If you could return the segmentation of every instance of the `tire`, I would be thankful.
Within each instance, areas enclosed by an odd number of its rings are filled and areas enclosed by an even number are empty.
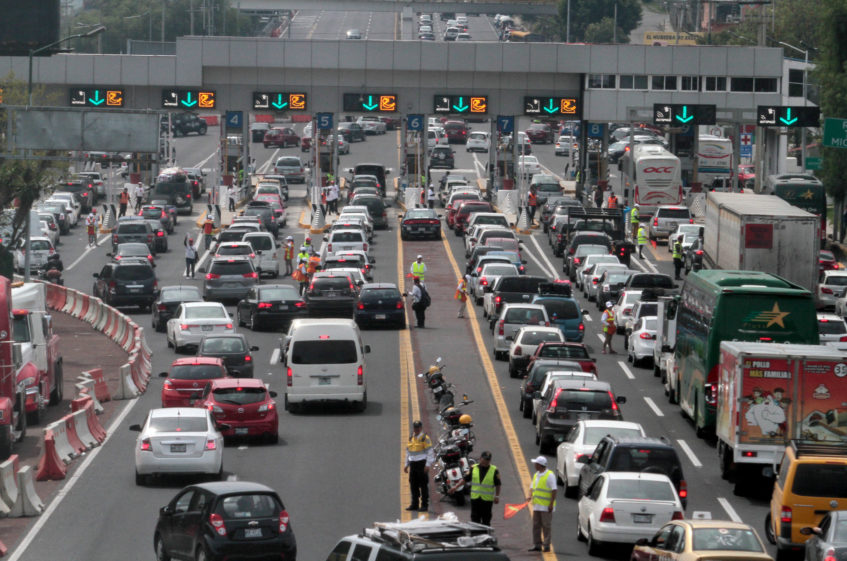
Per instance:
[[[589,555],[594,556],[599,556],[601,550],[602,544],[594,539],[589,525],[587,539],[588,551]]]
[[[516,369],[510,364],[508,369],[510,378],[518,378],[519,375]]]
[[[202,546],[200,546],[195,553],[194,557],[195,561],[209,561],[209,558],[205,550]]]
[[[278,432],[273,432],[275,433],[268,433],[266,436],[266,442],[271,445],[273,445],[278,444],[279,440],[279,436]]]
[[[241,327],[245,325],[242,319],[240,310],[237,309],[236,314],[236,318],[237,324],[240,328]]]
[[[55,385],[49,396],[49,405],[57,405],[63,400],[63,371],[62,362],[58,362],[54,367]]]
[[[146,486],[147,482],[147,476],[145,475],[139,474],[136,470],[135,475],[135,484],[138,486]]]
[[[718,446],[719,463],[721,476],[724,480],[729,480],[732,474],[732,465],[731,454],[723,443],[719,441]],[[740,479],[738,476],[736,482]]]
[[[773,531],[772,526],[771,519],[771,515],[772,514],[768,513],[765,518],[764,525],[765,534],[768,541],[772,544],[776,544],[776,537]]]
[[[522,411],[524,413],[522,414],[523,418],[527,419],[531,418],[532,414],[531,408],[525,403],[524,403]]]
[[[41,425],[42,413],[42,407],[36,407],[36,410],[32,412],[26,414],[27,424],[29,426]]]
[[[0,426],[0,460],[5,460],[11,455],[13,446],[12,427],[11,425]]]
[[[576,521],[576,535],[577,541],[583,542],[586,541],[585,538],[584,534],[583,534],[579,525],[579,520],[577,516]]]
[[[363,397],[362,401],[358,403],[357,408],[358,412],[363,413],[366,411],[367,407],[367,394],[366,391],[363,395]]]
[[[164,548],[164,545],[160,536],[156,535],[154,539],[154,550],[156,554],[156,561],[170,561],[171,559],[170,554],[169,556]]]
[[[655,364],[655,360],[654,362],[653,369],[653,373],[654,377],[661,377],[661,372],[658,366],[658,365]]]
[[[249,325],[250,330],[255,332],[259,330],[259,324],[257,320],[255,313],[251,313],[250,320],[250,327]]]

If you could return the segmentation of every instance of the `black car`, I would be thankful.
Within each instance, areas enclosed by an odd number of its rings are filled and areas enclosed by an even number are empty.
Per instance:
[[[365,131],[358,123],[352,122],[341,122],[338,126],[338,133],[342,135],[345,140],[350,143],[360,141],[366,141]]]
[[[671,444],[663,439],[647,437],[626,437],[606,435],[598,444],[590,458],[584,456],[576,461],[585,465],[580,470],[577,494],[581,498],[599,475],[606,472],[641,472],[662,473],[669,477],[677,491],[683,507],[687,505],[687,486],[679,457]]]
[[[168,238],[167,233],[162,224],[157,220],[147,220],[150,226],[154,236],[154,247],[156,253],[164,253],[168,251]]]
[[[387,283],[369,283],[362,286],[359,295],[358,301],[355,308],[353,318],[359,326],[369,325],[390,325],[399,329],[405,329],[406,325],[405,309],[403,296],[395,284]]]
[[[202,559],[208,561],[220,561],[224,559],[251,559],[270,558],[296,561],[297,546],[289,514],[277,493],[263,484],[243,481],[227,481],[192,485],[183,489],[166,505],[160,509],[153,542],[157,559]]]
[[[503,305],[509,303],[530,303],[534,297],[538,292],[539,285],[550,282],[546,277],[525,275],[513,277],[503,276],[497,279],[492,289],[492,294],[495,304],[494,314],[490,316],[491,325],[493,326],[502,309]]]
[[[520,388],[520,398],[519,409],[522,413],[523,418],[528,418],[532,417],[533,397],[540,390],[548,372],[555,371],[577,371],[581,370],[579,363],[575,361],[564,359],[536,359],[532,361],[526,374],[523,378]]]
[[[686,275],[693,271],[700,271],[703,267],[703,243],[702,238],[698,238],[690,247],[686,248],[683,256],[684,260],[684,267]]]
[[[165,199],[153,199],[149,201],[149,205],[162,207],[168,214],[170,216],[172,224],[175,225],[178,223],[178,216],[177,209],[175,205],[171,204]]]
[[[598,310],[604,310],[606,301],[617,301],[629,276],[634,273],[632,271],[622,272],[612,270],[608,270],[603,272],[598,282],[599,286],[596,301]]]
[[[559,206],[576,206],[582,209],[582,204],[574,198],[561,195],[555,195],[551,196],[548,196],[545,201],[541,206],[540,219],[543,225],[544,231],[546,234],[554,216],[555,209]]]
[[[62,183],[57,186],[56,192],[68,192],[74,194],[81,206],[81,212],[86,213],[94,206],[96,199],[96,193],[93,187],[90,187],[88,183],[84,182],[80,179],[74,179]]]
[[[160,222],[163,228],[171,235],[174,231],[174,220],[171,214],[164,206],[154,205],[144,205],[139,213],[139,215],[148,220],[154,220]]]
[[[388,229],[388,222],[385,203],[380,196],[363,194],[354,196],[350,203],[352,205],[359,205],[366,206],[372,218],[374,229]]]
[[[328,272],[316,272],[307,291],[305,292],[304,297],[310,317],[331,317],[352,318],[357,299],[356,288],[347,274]]]
[[[171,128],[172,132],[175,137],[184,136],[190,133],[195,133],[199,135],[205,135],[207,131],[207,124],[205,120],[192,113],[177,113],[171,115]]]
[[[250,129],[251,141],[255,143],[259,143],[263,142],[264,136],[270,128],[270,124],[266,122],[255,122],[250,125]]]
[[[240,378],[252,378],[254,370],[252,352],[260,349],[256,346],[250,346],[245,336],[238,333],[234,334],[208,335],[202,338],[197,349],[197,356],[221,358],[227,370],[228,376]]]
[[[113,253],[117,250],[117,246],[122,243],[145,243],[150,249],[151,253],[156,254],[156,249],[155,236],[151,226],[144,218],[133,216],[131,217],[121,217],[112,233],[112,245]]]
[[[436,239],[441,239],[441,221],[439,216],[434,209],[422,208],[418,209],[410,209],[402,216],[401,225],[401,240],[420,237]]]
[[[243,211],[242,216],[256,216],[260,218],[262,225],[266,231],[272,233],[274,237],[278,237],[279,227],[273,208],[265,201],[251,201]]]
[[[144,260],[129,259],[104,265],[100,272],[93,274],[94,280],[92,294],[111,306],[139,306],[144,310],[148,310],[156,299],[159,292],[157,280],[152,266]]]
[[[158,332],[165,332],[167,321],[173,317],[174,313],[179,305],[185,302],[199,302],[204,301],[198,287],[187,285],[185,286],[171,286],[163,287],[152,307],[152,311],[151,326]]]
[[[296,287],[288,284],[269,284],[260,285],[250,289],[244,299],[238,301],[236,314],[239,325],[249,325],[250,329],[255,331],[264,326],[272,326],[276,328],[285,327],[291,320],[308,316],[306,304]]]
[[[455,159],[454,161],[455,152],[449,146],[437,145],[430,150],[429,163],[430,169],[436,168],[447,169],[454,169],[455,165]]]
[[[627,280],[623,290],[656,289],[672,290],[677,288],[672,277],[670,275],[658,273],[639,273],[632,274]]]

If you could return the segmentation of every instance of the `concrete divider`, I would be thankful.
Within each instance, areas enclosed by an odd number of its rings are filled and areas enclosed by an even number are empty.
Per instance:
[[[88,424],[87,413],[84,409],[80,409],[71,414],[75,425],[76,434],[79,436],[81,442],[85,445],[88,450],[99,445],[101,443],[91,434]],[[87,407],[93,407],[93,402],[87,401]]]
[[[18,469],[19,457],[17,454],[13,454],[6,460],[0,464],[0,500],[10,507],[17,501],[18,489],[16,475]]]
[[[86,413],[86,417],[88,422],[88,428],[93,437],[101,443],[105,440],[107,433],[105,429],[100,422],[95,412],[93,407],[87,405],[84,409]]]
[[[91,297],[86,294],[82,294],[80,298],[80,303],[79,310],[74,310],[77,312],[73,315],[77,318],[83,320],[87,315],[90,307],[91,301]]]
[[[45,506],[35,491],[34,480],[31,466],[25,466],[17,472],[17,481],[19,490],[18,499],[13,507],[10,516],[39,516],[44,510]]]
[[[94,386],[95,396],[98,401],[103,402],[109,401],[111,397],[109,393],[108,386],[105,381],[105,377],[101,368],[96,368],[83,372],[83,375],[91,378],[94,382]]]
[[[88,312],[82,319],[86,322],[93,326],[97,323],[102,312],[102,300],[98,298],[91,296],[89,299],[89,307]]]
[[[51,283],[45,283],[46,287],[47,306],[52,310],[60,310],[65,306],[66,292],[63,286]]]
[[[61,419],[47,425],[44,430],[51,431],[54,437],[55,449],[58,456],[65,464],[69,464],[76,455],[75,450],[69,441],[65,420]]]
[[[76,383],[77,393],[78,398],[83,397],[87,397],[91,399],[96,413],[101,414],[104,410],[103,406],[96,397],[95,388],[95,384],[94,379],[81,377],[77,378],[82,381]]]
[[[76,295],[78,294],[75,290],[71,289],[65,289],[66,298],[64,305],[60,311],[69,315],[75,306],[76,302]]]
[[[76,431],[76,426],[71,415],[65,415],[62,419],[65,425],[68,441],[75,452],[74,457],[78,456],[85,452],[87,448],[80,439]]]
[[[120,367],[119,380],[120,382],[118,391],[114,397],[116,400],[132,399],[138,396],[140,392],[133,382],[131,368],[130,364],[126,363]]]
[[[64,462],[58,453],[56,447],[56,440],[53,431],[48,428],[44,429],[42,454],[39,460],[36,476],[36,480],[40,481],[55,480],[60,480],[66,478],[67,468]]]

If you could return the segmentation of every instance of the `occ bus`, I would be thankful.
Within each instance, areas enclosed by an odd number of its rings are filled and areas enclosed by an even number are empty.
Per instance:
[[[819,341],[815,304],[813,294],[800,286],[773,275],[755,271],[702,270],[687,277],[680,298],[677,319],[677,333],[674,357],[677,370],[677,387],[670,386],[671,401],[678,400],[682,411],[693,419],[699,437],[714,429],[715,423],[720,341],[782,342],[818,345]]]
[[[683,190],[681,176],[681,163],[679,158],[660,145],[652,144],[635,144],[634,148],[623,155],[620,161],[620,167],[623,173],[624,187],[632,194],[633,202],[640,205],[640,212],[643,217],[650,214],[658,207],[664,205],[678,205],[683,203]]]

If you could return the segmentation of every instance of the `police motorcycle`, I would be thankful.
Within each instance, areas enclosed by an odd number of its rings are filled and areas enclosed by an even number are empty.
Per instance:
[[[433,398],[436,403],[440,403],[441,398],[448,389],[448,384],[444,378],[443,370],[445,365],[442,362],[442,358],[438,357],[435,364],[430,366],[426,372],[417,374],[419,378],[424,378],[426,383],[432,394]]]

